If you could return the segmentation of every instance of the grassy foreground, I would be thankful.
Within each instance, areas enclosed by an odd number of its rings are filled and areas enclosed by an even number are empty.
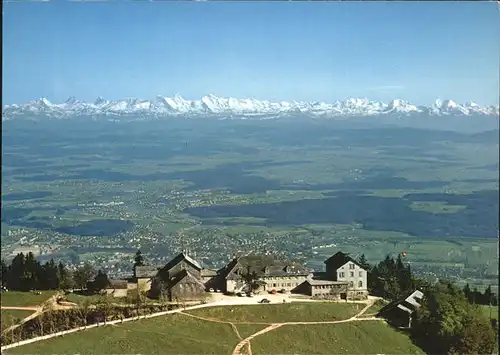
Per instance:
[[[357,313],[364,307],[360,304],[317,303],[302,303],[214,307],[189,311],[188,313],[213,320],[202,320],[185,314],[173,314],[161,317],[129,322],[92,329],[7,350],[3,354],[116,354],[120,353],[147,354],[231,354],[240,340],[229,323],[219,323],[214,320],[233,322],[241,338],[246,338],[267,326],[253,323],[275,323],[299,321],[328,321],[346,319]],[[251,341],[253,354],[301,353],[306,354],[358,354],[365,353],[404,354],[419,354],[424,353],[412,343],[407,336],[393,329],[381,321],[357,321],[352,323],[295,326],[287,325],[257,337]]]
[[[257,337],[251,341],[252,351],[254,355],[263,354],[341,354],[425,354],[422,350],[413,344],[407,335],[399,332],[382,321],[360,321],[330,325],[312,325],[302,326],[285,325],[280,328]]]
[[[15,348],[2,352],[6,354],[120,354],[128,353],[155,354],[161,353],[168,354],[230,354],[239,340],[229,324],[218,324],[195,319],[186,315],[173,315],[136,321],[84,331]]]
[[[37,306],[47,300],[53,295],[54,295],[55,291],[41,291],[40,296],[32,292],[26,292],[10,291],[8,292],[3,292],[0,297],[1,301],[1,306],[29,307]]]
[[[18,323],[23,319],[27,317],[33,313],[33,311],[25,310],[1,310],[1,320],[2,328],[7,328],[13,325]]]
[[[491,312],[490,310],[490,306],[486,305],[480,305],[481,312],[482,312],[485,317],[489,319],[491,315],[491,319],[498,319],[498,306],[491,306]]]
[[[273,323],[303,321],[332,321],[350,318],[362,310],[364,304],[321,302],[307,302],[302,303],[296,302],[297,303],[257,305],[244,305],[206,308],[189,311],[187,313],[202,317],[233,322],[248,322]]]

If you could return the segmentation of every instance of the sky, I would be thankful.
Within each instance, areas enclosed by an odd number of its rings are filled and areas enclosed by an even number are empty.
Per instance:
[[[131,0],[100,2],[3,2],[3,104],[22,103],[42,97],[56,103],[64,102],[70,95],[92,103],[98,95],[110,100],[134,97],[153,99],[156,95],[171,96],[179,94],[188,99],[198,99],[210,93],[218,96],[275,100],[299,100],[332,102],[352,97],[358,97],[384,101],[399,98],[418,104],[431,104],[438,98],[464,102],[471,100],[483,105],[498,105],[499,93],[500,22],[498,5],[494,2],[239,2],[156,2]]]

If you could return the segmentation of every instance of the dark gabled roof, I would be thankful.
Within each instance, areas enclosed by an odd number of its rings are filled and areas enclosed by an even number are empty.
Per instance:
[[[384,313],[396,308],[411,314],[416,310],[421,307],[419,301],[423,298],[423,294],[419,289],[414,291],[408,292],[405,296],[384,306],[379,312],[379,314]]]
[[[246,271],[248,268],[250,272],[254,272],[261,276],[283,276],[302,275],[306,275],[310,272],[304,266],[298,263],[290,261],[276,261],[272,256],[266,255],[251,254],[233,259],[226,267],[220,270],[220,273],[224,278],[231,277],[231,272],[242,267]]]
[[[171,281],[171,286],[169,287],[173,287],[182,281],[186,279],[192,280],[193,282],[198,284],[200,287],[205,288],[205,286],[203,282],[191,274],[188,270],[184,269],[183,269],[178,273],[177,273]]]
[[[158,272],[158,268],[155,266],[136,266],[135,269],[135,277],[138,278],[151,278],[156,276]]]
[[[127,280],[110,280],[109,283],[108,289],[127,289]]]
[[[233,258],[228,264],[222,268],[218,270],[218,273],[224,277],[225,279],[231,271],[238,265],[238,258]]]
[[[339,251],[340,252],[338,252],[328,259],[323,262],[328,265],[332,265],[335,269],[337,269],[344,265],[348,262],[352,262],[358,266],[362,268],[363,268],[359,263],[348,255]]]
[[[199,270],[201,270],[202,269],[199,263],[190,257],[183,253],[180,253],[173,259],[166,264],[163,268],[163,270],[169,271],[171,269],[179,263],[184,260],[188,262],[190,264],[195,268]]]

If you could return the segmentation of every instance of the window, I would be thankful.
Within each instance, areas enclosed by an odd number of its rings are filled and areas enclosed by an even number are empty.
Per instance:
[[[274,286],[272,287],[276,287],[276,283],[271,284]]]
[[[363,282],[361,281],[358,282],[358,287],[361,287],[359,288],[363,287]]]
[[[354,277],[354,272],[351,271],[350,273],[350,277]]]
[[[362,277],[362,271],[359,271],[359,277]]]
[[[349,269],[355,269],[355,265],[351,263],[350,265],[349,263]]]
[[[287,287],[291,287],[291,283],[287,283]]]
[[[350,281],[349,283],[349,287],[353,287],[354,285],[353,281]]]
[[[344,272],[339,272],[339,278],[343,278],[344,276]]]

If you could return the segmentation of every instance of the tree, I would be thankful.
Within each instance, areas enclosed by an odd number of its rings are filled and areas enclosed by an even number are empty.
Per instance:
[[[469,302],[472,302],[472,292],[468,283],[464,286],[463,291],[463,292],[465,296]]]
[[[58,265],[58,270],[59,284],[59,288],[63,290],[68,290],[73,288],[74,287],[73,276],[72,272],[66,268],[62,263],[61,261]]]
[[[98,304],[99,309],[102,310],[104,318],[104,323],[106,324],[108,319],[111,308],[110,300],[108,296],[106,295],[102,297],[101,297]],[[96,280],[98,276],[99,278],[99,273],[97,277],[96,275]]]
[[[463,354],[475,354],[492,353],[495,342],[495,335],[491,326],[480,312],[478,308],[470,304],[462,291],[456,286],[449,282],[440,282],[424,292],[425,296],[421,303],[422,307],[417,311],[412,332],[415,338],[421,345],[427,353],[448,354],[452,353]]]
[[[370,264],[368,263],[364,254],[362,254],[358,259],[358,263],[362,268],[368,272],[370,272],[372,268]]]
[[[494,329],[488,321],[473,311],[470,311],[463,320],[462,327],[454,338],[454,343],[451,347],[451,352],[459,354],[491,354],[494,352],[496,341],[496,337]]]
[[[41,284],[44,289],[58,289],[60,284],[59,273],[58,267],[52,258],[51,260],[44,265],[41,277]]]
[[[24,282],[28,290],[32,290],[37,288],[40,284],[40,276],[42,276],[40,272],[40,264],[36,260],[33,253],[29,252],[25,259],[25,278]]]
[[[4,259],[1,259],[1,271],[0,279],[1,277],[0,284],[1,286],[6,287],[8,282],[8,275],[9,269]]]
[[[82,289],[86,289],[87,285],[88,282],[93,279],[95,275],[96,275],[95,270],[90,264],[86,263],[84,265],[76,269],[73,276],[75,285],[78,288]]]
[[[108,278],[107,274],[99,270],[94,280],[91,284],[92,286],[90,291],[95,292],[99,292],[107,288],[110,284],[109,278]]]
[[[90,313],[91,307],[90,301],[87,299],[86,299],[81,306],[77,308],[77,309],[82,321],[82,324],[85,328],[86,330],[87,324],[88,321],[87,321],[89,313]]]
[[[495,305],[496,303],[496,299],[495,295],[492,291],[491,289],[491,285],[488,285],[484,292],[483,299],[484,304],[491,305]]]
[[[22,291],[29,291],[29,283],[27,270],[26,265],[26,259],[23,253],[18,253],[14,258],[11,263],[8,281],[9,288],[13,290]]]
[[[245,272],[241,274],[241,276],[249,290],[249,292],[252,292],[259,288],[259,282],[258,284],[259,277],[258,273],[253,270],[251,270],[250,266],[247,266],[247,268]]]
[[[137,266],[144,266],[144,258],[140,250],[138,250],[135,255],[134,262],[134,269]]]

